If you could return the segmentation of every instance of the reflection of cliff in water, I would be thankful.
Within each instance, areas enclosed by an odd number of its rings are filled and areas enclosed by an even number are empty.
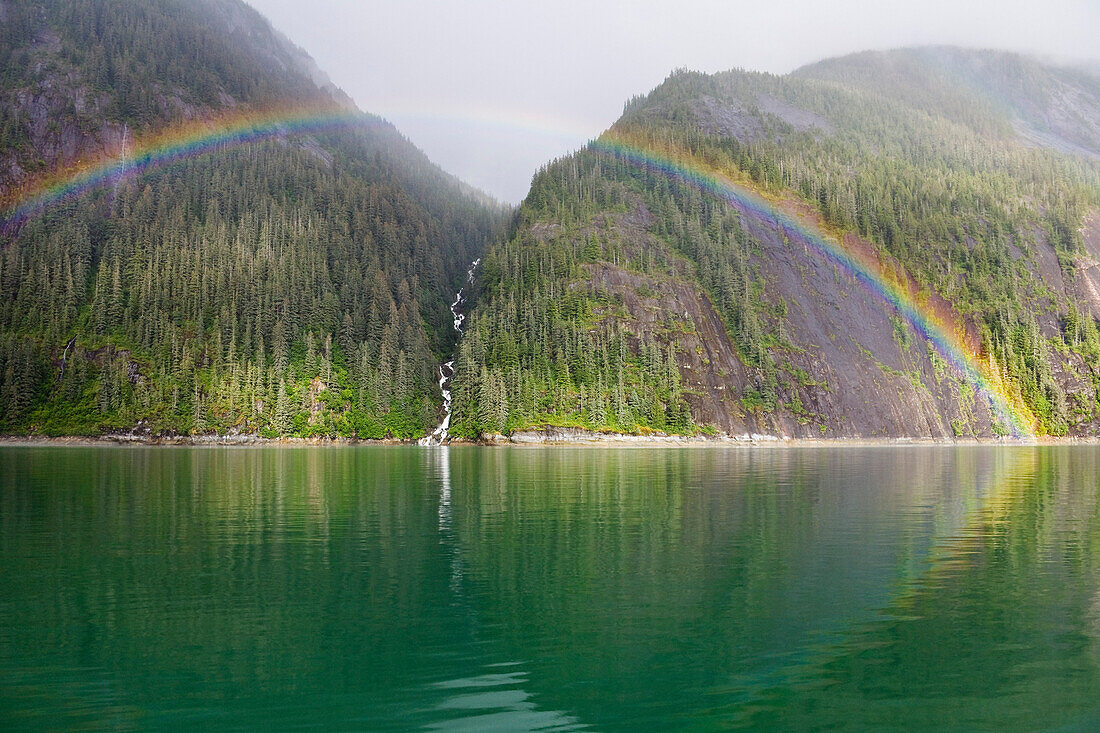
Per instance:
[[[293,723],[314,722],[321,708],[334,727],[458,727],[496,721],[509,728],[540,724],[597,728],[840,727],[1091,728],[1100,703],[1098,459],[1094,448],[490,448],[451,448],[5,449],[0,482],[0,567],[4,568],[0,661],[21,653],[27,660],[0,685],[0,709],[13,714],[48,694],[60,728],[130,719],[155,728],[215,719],[229,727],[252,727],[266,715]],[[187,711],[165,708],[184,678],[203,680]]]
[[[789,705],[790,686],[810,670],[809,684],[826,684],[830,674],[816,669],[824,649],[840,649],[888,616],[909,616],[913,607],[933,602],[954,577],[974,594],[989,583],[1011,583],[1012,578],[989,579],[989,556],[1010,539],[1014,557],[1038,562],[1044,545],[1066,549],[1062,527],[1088,533],[1081,519],[1094,513],[1095,485],[1082,493],[1072,476],[1096,476],[1090,459],[1068,471],[1043,448],[986,448],[647,450],[514,450],[486,462],[477,453],[457,454],[452,469],[457,533],[469,550],[467,576],[493,600],[479,616],[481,624],[500,628],[505,647],[543,649],[532,676],[547,693],[549,706],[566,706],[587,724],[610,724],[601,701],[611,698],[653,710],[657,700],[675,700],[682,708],[717,709],[715,720],[739,719],[777,695],[776,709]],[[926,615],[932,637],[959,634],[932,619],[950,617],[950,605]],[[1029,599],[1040,617],[1047,600],[1023,595],[1011,600],[985,596],[975,601],[1016,605]],[[1058,580],[1043,561],[1032,579],[1045,586]],[[553,692],[577,678],[591,682],[559,698]],[[539,476],[539,481],[509,486],[503,476]],[[806,719],[777,717],[781,728],[809,721],[809,705]],[[1083,604],[1058,592],[1050,601]],[[990,637],[983,649],[993,655],[999,644]],[[949,655],[928,660],[949,667]],[[969,643],[959,637],[951,648]]]
[[[993,491],[959,531],[941,542],[923,574],[908,583],[896,599],[872,620],[854,628],[838,642],[821,649],[801,668],[792,671],[790,688],[776,685],[760,694],[751,708],[724,711],[755,727],[799,728],[806,725],[870,727],[915,726],[903,717],[912,709],[888,701],[920,701],[918,727],[940,730],[982,720],[982,727],[1095,729],[1100,722],[1096,702],[1100,687],[1096,672],[1096,626],[1087,622],[1094,612],[1100,578],[1097,491],[1100,462],[1094,450],[1036,449],[1015,450],[1003,457],[1005,466]],[[884,704],[852,706],[869,698]],[[805,693],[792,699],[791,686]]]

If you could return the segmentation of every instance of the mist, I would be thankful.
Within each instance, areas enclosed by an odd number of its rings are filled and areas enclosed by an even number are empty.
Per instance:
[[[315,57],[319,64],[364,110],[384,116],[445,169],[503,201],[517,204],[526,194],[532,174],[544,163],[578,148],[616,121],[627,98],[649,91],[678,66],[709,72],[739,68],[783,74],[811,61],[857,51],[934,44],[1013,50],[1064,62],[1095,62],[1100,3],[1083,0],[1053,0],[1049,2],[929,0],[918,2],[839,0],[832,2],[724,2],[712,0],[515,3],[475,0],[459,3],[422,0],[383,2],[348,0],[248,0],[281,31]]]

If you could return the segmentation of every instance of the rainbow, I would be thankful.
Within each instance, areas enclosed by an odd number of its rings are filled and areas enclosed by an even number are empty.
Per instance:
[[[405,130],[407,125],[444,124],[451,126],[469,126],[521,134],[529,139],[536,138],[558,142],[568,149],[576,149],[591,139],[594,130],[600,130],[601,126],[587,125],[582,121],[510,107],[477,105],[479,106],[457,106],[447,109],[400,106],[387,107],[384,111],[386,117]]]
[[[971,352],[963,339],[964,329],[939,316],[934,309],[916,297],[907,279],[884,267],[879,257],[846,248],[843,242],[791,216],[745,184],[740,184],[688,153],[612,130],[588,145],[590,150],[694,186],[744,210],[806,244],[880,298],[939,351],[967,382],[988,397],[992,411],[1018,437],[1033,437],[1035,420],[1021,398],[1007,388],[993,364],[986,365],[979,354]],[[232,111],[217,117],[185,123],[136,141],[133,148],[89,162],[81,161],[56,173],[15,188],[0,201],[0,211],[7,212],[0,221],[0,230],[16,225],[56,203],[81,196],[94,189],[176,162],[214,151],[271,138],[385,124],[382,120],[351,109],[313,106],[264,110]]]
[[[661,143],[614,128],[589,144],[588,150],[678,181],[721,199],[778,229],[789,237],[800,241],[854,279],[891,308],[938,351],[969,384],[988,398],[991,410],[1005,428],[1018,438],[1035,437],[1035,418],[1017,392],[1010,390],[990,357],[986,359],[966,344],[964,328],[937,313],[931,304],[918,296],[910,278],[904,275],[896,264],[888,268],[874,252],[845,247],[843,240],[825,232],[822,227],[797,219],[745,183],[737,182],[697,156],[666,143]]]
[[[339,129],[384,125],[382,120],[352,109],[329,106],[285,107],[276,109],[231,111],[212,118],[196,120],[174,126],[125,146],[122,150],[91,161],[79,161],[52,174],[26,183],[12,190],[0,200],[0,231],[21,223],[52,205],[81,196],[94,189],[142,174],[156,168],[211,152],[263,140],[297,134],[319,133]]]

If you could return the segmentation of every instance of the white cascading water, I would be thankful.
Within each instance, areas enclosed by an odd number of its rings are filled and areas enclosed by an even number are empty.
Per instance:
[[[454,359],[439,365],[439,385],[443,395],[444,419],[434,431],[420,440],[418,445],[440,445],[447,439],[451,415],[452,395],[448,385],[454,374]],[[463,295],[465,284],[457,293],[454,301],[450,307],[454,320],[454,329],[461,335],[465,315],[458,310],[464,300]],[[466,284],[473,284],[475,271],[480,262],[480,257],[471,264],[467,273]]]

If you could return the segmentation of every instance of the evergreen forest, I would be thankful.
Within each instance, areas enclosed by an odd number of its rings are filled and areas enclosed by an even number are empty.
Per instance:
[[[438,422],[441,397],[435,375],[436,363],[456,345],[447,303],[473,260],[506,219],[507,210],[439,170],[387,123],[364,114],[362,127],[316,135],[293,135],[221,149],[145,173],[50,207],[42,214],[4,227],[0,251],[0,432],[57,435],[138,431],[144,434],[255,434],[263,436],[354,436],[371,439],[420,437]],[[98,125],[139,136],[176,123],[170,110],[190,114],[223,106],[280,103],[343,104],[338,92],[316,86],[289,46],[254,11],[235,1],[17,2],[2,39],[5,156],[29,175],[66,154],[34,140],[61,137],[95,145]],[[19,103],[36,93],[47,106],[58,88],[68,87],[46,130],[36,128],[33,105]],[[221,24],[227,17],[252,26],[232,35]]]

